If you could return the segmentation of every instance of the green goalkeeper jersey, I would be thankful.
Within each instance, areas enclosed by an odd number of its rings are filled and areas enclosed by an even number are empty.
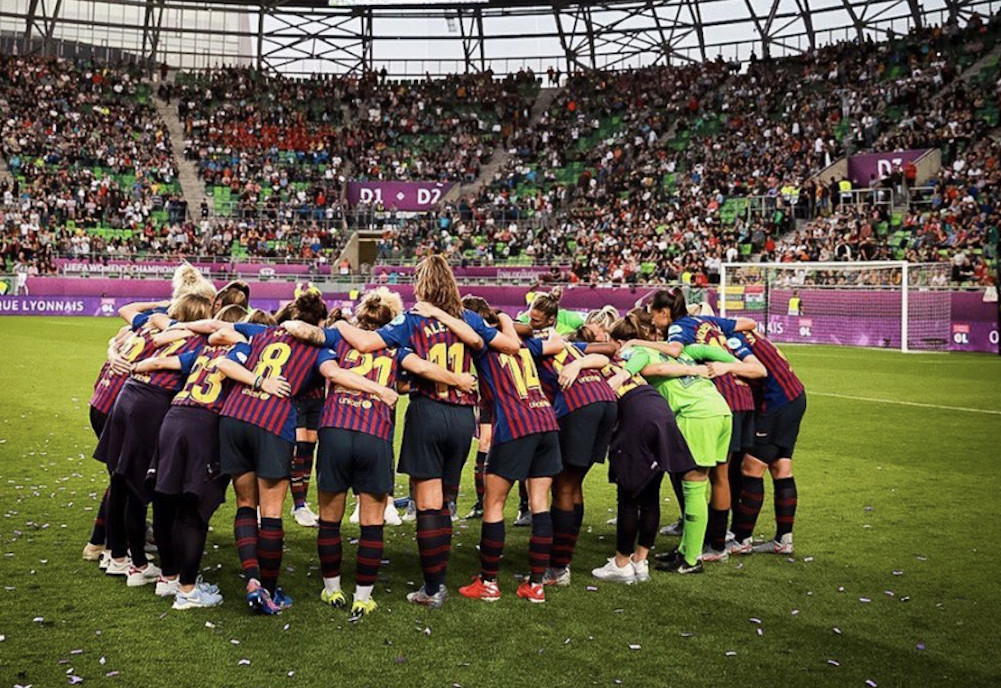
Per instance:
[[[706,418],[732,414],[725,400],[710,379],[693,374],[681,377],[644,376],[667,401],[677,417]],[[625,361],[624,368],[632,374],[638,374],[648,365],[660,363],[674,363],[694,367],[698,365],[696,359],[726,362],[732,362],[736,360],[733,356],[718,347],[703,345],[689,345],[678,359],[674,359],[655,350],[644,347],[626,350],[623,354]]]

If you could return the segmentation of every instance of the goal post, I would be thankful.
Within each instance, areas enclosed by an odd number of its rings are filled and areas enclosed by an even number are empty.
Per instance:
[[[729,317],[746,316],[757,320],[772,339],[779,342],[828,344],[885,348],[903,350],[948,350],[951,304],[948,288],[950,265],[943,263],[909,263],[905,261],[859,262],[730,263],[721,265],[717,307],[721,315]]]

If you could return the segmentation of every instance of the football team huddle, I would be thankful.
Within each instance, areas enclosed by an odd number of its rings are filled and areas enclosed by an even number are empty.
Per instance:
[[[237,281],[218,289],[187,263],[176,270],[170,301],[128,304],[119,311],[126,323],[111,341],[89,407],[98,442],[94,457],[106,465],[110,480],[83,557],[132,586],[155,585],[156,595],[173,598],[173,609],[212,607],[223,602],[219,589],[199,576],[210,521],[232,483],[236,506],[234,537],[252,610],[275,615],[293,603],[278,583],[284,547],[283,512],[290,487],[295,522],[317,528],[317,551],[323,582],[320,600],[359,619],[377,609],[372,593],[383,558],[385,524],[413,519],[424,582],[406,600],[437,609],[448,599],[446,580],[460,480],[474,436],[478,442],[475,467],[476,503],[466,518],[482,518],[479,573],[458,594],[490,602],[501,598],[498,576],[505,540],[504,507],[516,482],[521,496],[516,524],[530,527],[529,572],[516,589],[517,598],[544,603],[548,586],[570,586],[572,561],[584,517],[584,480],[593,464],[608,462],[608,479],[617,489],[616,551],[593,577],[628,584],[650,580],[650,557],[658,532],[680,537],[678,548],[654,556],[653,568],[678,574],[702,573],[705,564],[755,552],[790,554],[797,496],[792,459],[807,395],[783,354],[745,318],[717,318],[707,304],[688,305],[681,290],[661,289],[622,316],[611,306],[584,315],[560,308],[560,291],[537,293],[516,321],[477,296],[462,296],[446,259],[431,255],[415,270],[415,305],[405,312],[399,296],[382,287],[360,296],[349,319],[341,308],[329,311],[318,289],[307,284],[276,314],[249,308],[249,287]],[[352,520],[360,524],[352,603],[342,589],[342,522],[350,489],[357,498]],[[775,538],[756,544],[751,537],[763,502],[765,473],[772,477],[776,526]],[[660,530],[661,488],[665,473],[680,504],[682,518]],[[409,393],[398,463],[393,444],[397,399]],[[409,493],[394,500],[394,471],[409,476]],[[305,503],[315,461],[318,511]],[[159,567],[146,556],[155,546]],[[152,506],[151,535],[147,526],[147,506]]]

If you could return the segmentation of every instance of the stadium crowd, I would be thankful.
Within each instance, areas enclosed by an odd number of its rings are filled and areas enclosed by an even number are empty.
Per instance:
[[[195,164],[210,196],[206,204],[189,210],[179,195],[169,137],[149,99],[153,96],[134,68],[31,57],[0,57],[3,154],[13,178],[1,180],[4,256],[48,270],[47,252],[74,255],[238,255],[332,261],[354,227],[373,225],[386,231],[378,257],[384,261],[415,261],[435,251],[457,262],[563,264],[572,281],[622,283],[675,281],[713,283],[722,261],[750,260],[907,258],[955,262],[960,281],[988,282],[997,236],[996,146],[989,135],[999,116],[997,68],[963,81],[958,75],[996,48],[998,26],[975,15],[964,27],[925,28],[861,50],[850,41],[785,58],[754,57],[746,68],[722,61],[568,75],[565,86],[542,95],[530,70],[498,78],[489,73],[394,83],[384,73],[292,79],[243,68],[221,68],[161,83],[157,96],[176,104],[185,135],[184,156]],[[839,181],[822,170],[848,152],[916,146],[940,147],[944,165],[923,198],[911,197],[911,179],[847,180],[856,188],[894,188],[896,208],[838,205]],[[435,180],[474,185],[449,196],[435,213],[412,215],[377,205],[348,208],[344,187],[346,180]]]

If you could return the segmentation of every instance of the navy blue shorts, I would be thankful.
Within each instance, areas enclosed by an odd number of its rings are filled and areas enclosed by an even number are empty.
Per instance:
[[[155,467],[155,492],[163,494],[177,496],[190,496],[197,499],[201,516],[206,523],[224,501],[229,478],[222,473],[219,456],[219,428],[220,420],[218,414],[204,408],[189,406],[171,406],[165,417],[160,430]]]
[[[418,480],[442,479],[444,485],[454,486],[459,484],[463,467],[468,456],[472,438],[476,430],[474,407],[441,403],[417,395],[411,396],[406,415],[398,471]]]
[[[486,460],[486,473],[497,475],[511,482],[532,478],[549,477],[556,475],[562,470],[559,437],[559,433],[551,431],[533,434],[499,444],[492,444]]]
[[[311,398],[308,397],[295,400],[297,415],[297,419],[296,428],[314,431],[318,430],[323,408],[325,402],[324,398]]]
[[[261,427],[231,417],[221,417],[219,427],[221,472],[234,477],[251,471],[261,478],[273,480],[289,479],[291,471],[294,443],[278,436]]]
[[[316,467],[318,489],[323,492],[336,494],[345,492],[350,488],[357,494],[385,495],[393,491],[393,451],[391,443],[373,435],[346,429],[324,427],[319,432],[319,448]]]
[[[571,412],[559,419],[559,440],[564,468],[571,466],[588,470],[594,463],[604,463],[616,422],[618,411],[618,404],[614,401],[603,401],[589,404]]]
[[[755,458],[769,464],[779,459],[792,459],[800,428],[801,422],[806,410],[806,393],[804,392],[793,401],[777,409],[757,414],[756,421],[755,442],[749,453]]]
[[[123,387],[103,429],[94,457],[106,464],[109,474],[122,476],[136,494],[146,496],[146,476],[154,460],[161,423],[176,392],[129,379]]]
[[[734,411],[732,417],[732,430],[729,448],[729,452],[740,454],[750,451],[754,444],[755,440],[755,420],[756,414],[752,411]]]

